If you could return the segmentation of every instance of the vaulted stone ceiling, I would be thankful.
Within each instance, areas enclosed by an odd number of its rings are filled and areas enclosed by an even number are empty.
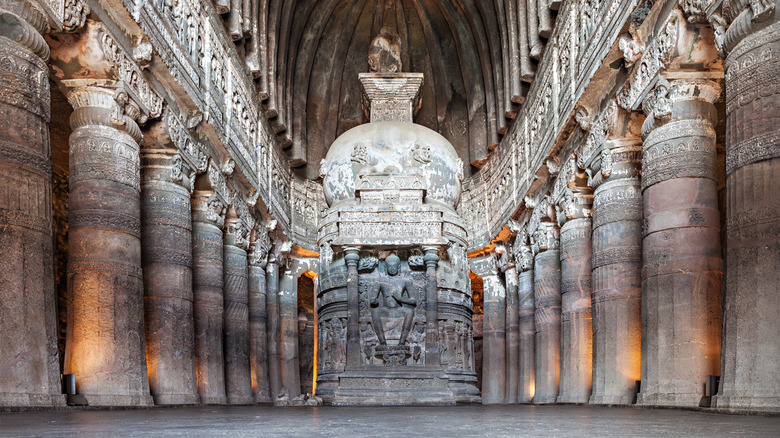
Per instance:
[[[440,133],[454,145],[463,161],[478,167],[483,163],[518,110],[535,69],[528,53],[541,57],[541,50],[529,51],[526,10],[537,28],[533,30],[542,35],[552,27],[555,12],[548,8],[535,11],[535,0],[260,0],[259,25],[266,60],[257,73],[259,86],[266,101],[266,115],[275,127],[281,142],[287,149],[291,164],[300,175],[313,179],[319,178],[319,163],[334,140],[345,131],[367,121],[361,107],[358,73],[368,71],[367,53],[372,40],[384,25],[394,29],[401,38],[403,71],[425,73],[421,107],[415,121]],[[542,0],[540,4],[556,7],[558,2]],[[526,60],[526,71],[520,72],[521,59]],[[476,167],[465,170],[467,177]]]

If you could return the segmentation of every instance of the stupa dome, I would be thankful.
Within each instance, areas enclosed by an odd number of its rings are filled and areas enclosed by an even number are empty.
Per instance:
[[[355,199],[355,190],[362,175],[383,175],[405,177],[419,177],[422,187],[426,192],[426,202],[438,202],[455,209],[460,198],[463,175],[463,164],[452,145],[440,134],[423,126],[406,122],[386,121],[365,124],[352,128],[336,139],[321,164],[321,171],[325,196],[329,207],[342,201]],[[389,184],[393,184],[393,178],[388,178]]]

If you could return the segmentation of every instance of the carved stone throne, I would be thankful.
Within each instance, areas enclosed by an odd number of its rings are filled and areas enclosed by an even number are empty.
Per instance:
[[[321,165],[324,190],[329,209],[324,215],[318,238],[321,262],[318,301],[320,344],[317,394],[334,405],[448,405],[479,400],[474,369],[471,323],[472,301],[466,254],[467,241],[463,222],[455,210],[461,193],[462,163],[451,144],[438,133],[412,122],[423,74],[380,71],[360,74],[364,108],[372,122],[349,130],[335,141]],[[331,356],[341,351],[336,342],[346,344],[346,360],[339,362]],[[342,333],[335,333],[333,327],[342,327]]]

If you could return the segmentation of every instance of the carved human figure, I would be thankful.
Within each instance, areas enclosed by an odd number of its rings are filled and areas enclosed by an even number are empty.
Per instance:
[[[418,301],[412,297],[414,287],[410,279],[399,275],[401,263],[400,259],[396,254],[391,254],[385,259],[386,275],[380,275],[379,279],[370,288],[370,303],[372,324],[381,345],[387,345],[381,317],[404,317],[403,326],[398,345],[404,345],[412,326],[414,317],[414,311]]]

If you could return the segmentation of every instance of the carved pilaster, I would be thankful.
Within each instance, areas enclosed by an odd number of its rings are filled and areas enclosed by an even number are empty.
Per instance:
[[[527,225],[519,226],[513,245],[513,252],[519,272],[518,277],[518,313],[519,335],[519,371],[518,394],[517,398],[519,403],[528,403],[532,401],[535,389],[535,316],[534,277],[534,258],[527,230]]]
[[[192,245],[193,267],[193,292],[197,367],[198,389],[202,403],[215,404],[222,404],[226,402],[224,367],[223,331],[224,322],[223,230],[227,206],[217,193],[207,187],[196,187],[192,197]]]
[[[471,271],[483,279],[484,291],[483,353],[482,386],[482,404],[503,404],[506,400],[506,291],[500,277],[494,254],[490,253],[482,257],[469,260]]]
[[[510,252],[505,243],[495,243],[495,251],[498,257],[499,270],[503,273],[506,292],[506,364],[506,404],[517,404],[519,375],[520,345],[519,322],[518,279],[517,268]]]
[[[247,404],[253,401],[251,384],[249,330],[247,250],[249,245],[247,228],[237,212],[240,200],[236,198],[227,215],[225,224],[223,252],[224,262],[223,272],[224,278],[224,309],[225,315],[224,326],[225,377],[227,399],[229,404]]]
[[[266,270],[271,243],[265,224],[256,223],[251,235],[248,259],[248,300],[249,322],[249,335],[251,382],[253,395],[255,403],[266,403],[271,401],[271,395],[268,369],[267,334],[267,297]]]
[[[780,383],[773,379],[772,363],[777,363],[780,340],[771,334],[780,331],[780,323],[773,309],[780,307],[776,267],[780,264],[780,133],[780,23],[775,1],[758,0],[749,2],[724,1],[723,14],[727,20],[733,20],[726,34],[726,183],[726,259],[722,366],[720,390],[712,405],[723,409],[780,410]]]
[[[584,170],[576,166],[576,160],[573,156],[567,167],[561,174],[556,188],[565,185],[558,200],[558,222],[562,224],[560,235],[561,285],[561,369],[560,389],[558,399],[558,403],[587,403],[590,396],[592,384],[592,323],[591,300],[592,214],[593,195]]]
[[[0,265],[0,300],[3,304],[0,308],[0,365],[7,373],[0,382],[0,406],[62,406],[66,402],[60,392],[55,280],[53,269],[52,185],[51,150],[49,133],[50,97],[46,62],[48,49],[41,35],[48,27],[45,15],[34,5],[26,2],[3,0],[0,4],[0,136],[0,183],[3,193],[0,205],[0,246],[4,250]]]
[[[200,401],[197,391],[195,361],[192,279],[192,237],[190,188],[195,175],[184,163],[175,149],[154,147],[146,140],[141,151],[141,244],[144,280],[144,316],[146,324],[146,351],[150,380],[150,390],[156,404],[196,404]],[[149,133],[150,139],[155,137],[156,125]]]
[[[540,404],[554,403],[558,397],[560,372],[561,332],[561,288],[560,231],[554,220],[555,216],[543,212],[554,209],[549,204],[549,199],[545,198],[533,213],[540,218],[533,233],[533,247],[536,253],[534,267],[535,325],[536,329],[535,346],[535,394],[532,402]]]
[[[636,403],[645,405],[698,406],[701,398],[701,386],[707,375],[719,375],[719,367],[722,260],[721,256],[717,186],[718,174],[715,128],[718,113],[714,105],[720,94],[718,82],[702,79],[665,80],[662,90],[650,96],[645,105],[648,116],[643,128],[644,143],[642,180],[644,212],[642,249],[643,253],[642,294],[642,389]],[[675,309],[674,315],[668,312],[669,305]],[[664,109],[659,102],[662,98]]]
[[[122,88],[115,89],[87,86],[71,90],[67,98],[74,108],[71,118],[70,154],[69,243],[68,285],[71,296],[69,306],[68,341],[66,348],[65,373],[76,373],[78,386],[90,405],[151,405],[145,348],[142,271],[141,266],[140,177],[139,143],[142,133],[132,115],[137,107]],[[100,301],[95,300],[95,290],[100,290]]]

